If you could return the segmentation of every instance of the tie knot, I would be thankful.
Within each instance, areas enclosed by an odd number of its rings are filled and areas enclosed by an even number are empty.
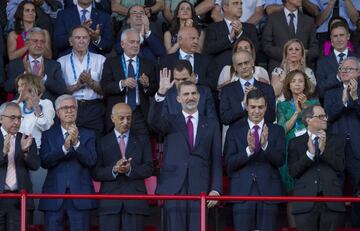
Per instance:
[[[129,59],[128,61],[130,66],[130,63],[131,65],[134,60],[133,59]]]
[[[338,56],[341,58],[342,58],[346,55],[344,53],[340,53]]]
[[[250,82],[246,81],[244,85],[245,87],[249,87],[251,85]]]
[[[254,125],[253,128],[256,132],[258,131],[260,127],[258,125]]]
[[[185,57],[185,59],[189,61],[192,56],[193,55],[187,54],[183,57]]]
[[[81,11],[84,16],[88,11],[86,10],[88,9],[82,9]]]
[[[289,19],[294,19],[295,18],[295,14],[294,13],[290,13],[287,15],[291,18]]]
[[[194,117],[191,115],[190,115],[186,117],[188,118],[186,119],[190,120]]]
[[[33,60],[34,65],[35,64],[38,64],[39,62],[39,61],[35,59],[36,60]]]
[[[122,134],[117,137],[120,139],[125,139],[126,138],[126,134]]]

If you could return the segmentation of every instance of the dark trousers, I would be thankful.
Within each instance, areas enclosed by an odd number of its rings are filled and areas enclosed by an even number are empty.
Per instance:
[[[69,221],[70,226],[70,230],[75,231],[90,231],[90,210],[78,210],[74,205],[72,200],[68,199],[64,199],[60,210],[56,211],[45,211],[45,231],[64,231],[65,223],[65,218],[67,217]]]
[[[20,214],[20,200],[18,199],[1,199],[0,202],[0,231],[19,231],[20,229],[20,223],[21,219]],[[27,215],[27,223],[29,223],[30,217],[30,212],[27,212],[26,217]]]
[[[97,136],[101,136],[103,134],[104,128],[104,121],[105,107],[102,100],[98,99],[94,100],[78,101],[77,126],[90,129],[95,130]]]
[[[345,213],[329,210],[324,202],[318,202],[320,203],[315,203],[313,207],[310,212],[301,214],[295,214],[296,227],[298,231],[336,231],[339,227],[343,227],[344,223]]]
[[[353,196],[359,196],[360,190],[360,159],[355,158],[355,156],[351,146],[350,140],[349,139],[346,143],[345,152],[345,161],[347,174],[349,175],[351,183],[351,187]],[[351,205],[351,209],[352,227],[356,227],[359,228],[360,226],[360,203],[352,203]]]
[[[99,215],[99,230],[102,231],[120,231],[118,230],[127,231],[143,231],[144,229],[144,215],[132,214],[127,213],[123,208],[120,213],[114,214]]]
[[[265,203],[261,201],[247,201],[243,203],[233,203],[233,217],[234,227],[236,231],[262,230],[261,231],[271,230],[271,231],[276,229],[276,225],[278,209],[278,204],[271,204]],[[256,181],[252,185],[249,196],[258,196],[260,195]]]

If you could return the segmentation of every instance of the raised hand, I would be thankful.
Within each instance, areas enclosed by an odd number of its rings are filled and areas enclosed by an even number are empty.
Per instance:
[[[173,81],[171,81],[171,71],[166,68],[162,68],[164,69],[160,70],[160,79],[159,88],[158,92],[161,94],[165,95],[166,93],[174,84],[175,83],[173,79]]]

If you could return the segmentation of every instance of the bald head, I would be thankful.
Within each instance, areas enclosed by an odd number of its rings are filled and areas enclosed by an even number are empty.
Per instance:
[[[193,27],[185,27],[181,28],[178,34],[178,40],[179,46],[184,52],[189,53],[194,53],[196,52],[198,48],[199,38],[199,33],[197,29]]]
[[[127,132],[130,128],[132,116],[132,111],[130,107],[130,106],[125,103],[117,103],[119,104],[115,104],[112,109],[111,119],[114,124],[115,129],[120,133],[122,134]]]

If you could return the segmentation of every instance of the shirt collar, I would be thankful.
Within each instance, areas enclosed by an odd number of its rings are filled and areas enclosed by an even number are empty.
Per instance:
[[[84,9],[88,10],[87,11],[87,14],[88,12],[91,16],[92,4],[90,4],[90,6]],[[85,8],[81,8],[78,4],[77,7],[80,17],[82,14],[82,10]]]
[[[29,54],[28,58],[29,56],[29,63],[31,64],[34,60],[38,60],[40,62],[38,63],[43,63],[43,56],[41,56],[35,59],[36,58],[34,58]]]
[[[339,57],[337,56],[341,53],[344,53],[346,55],[342,58],[345,59],[347,56],[348,58],[348,48],[347,48],[342,52],[340,52],[335,49],[334,48],[334,53],[337,59]]]
[[[125,51],[123,54],[125,59],[125,63],[129,63],[128,62],[131,58],[133,61],[134,62],[138,61],[137,60],[137,56],[136,56],[132,58],[128,57],[125,53]]]
[[[289,13],[293,13],[295,16],[294,20],[295,19],[297,19],[298,15],[298,10],[296,10],[293,12],[289,11],[285,6],[284,8],[285,16],[288,17],[289,17]]]
[[[185,119],[189,118],[187,117],[191,115],[193,118],[193,119],[198,120],[199,116],[199,112],[197,110],[195,113],[191,114],[189,114],[184,111],[182,111],[183,116],[184,114]]]
[[[307,129],[308,136],[312,138],[310,139],[313,140],[317,137],[317,135],[312,133],[308,130]]]
[[[67,130],[61,126],[61,128],[63,136],[65,136],[65,135],[67,132]]]
[[[248,123],[251,130],[256,124],[251,121],[248,119]],[[260,128],[261,129],[262,129],[264,124],[264,119],[263,119],[257,124]]]
[[[125,138],[128,138],[129,136],[130,130],[126,131],[128,132],[122,133],[118,132],[114,127],[114,130],[116,138],[117,138],[122,135],[125,135]]]
[[[224,20],[228,28],[232,27],[231,26],[232,21],[231,21],[224,17]]]
[[[180,55],[184,60],[186,55],[191,55],[193,59],[193,56],[194,58],[193,54],[184,52],[180,47],[179,51]]]
[[[246,82],[248,82],[252,85],[254,85],[254,81],[255,79],[253,76],[251,79],[247,80],[243,79],[240,77],[239,79],[242,86],[245,85]]]

